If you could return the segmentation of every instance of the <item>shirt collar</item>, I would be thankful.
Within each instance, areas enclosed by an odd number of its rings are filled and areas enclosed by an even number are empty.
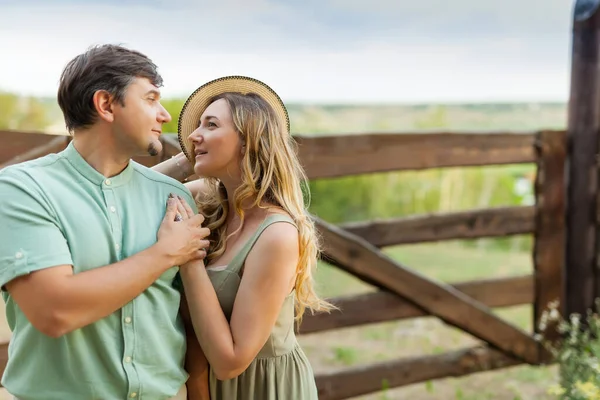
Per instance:
[[[63,152],[64,155],[70,163],[80,174],[93,183],[99,186],[112,187],[120,186],[126,184],[130,179],[133,173],[133,164],[130,160],[126,168],[117,175],[110,177],[105,177],[90,165],[80,154],[74,147],[74,143],[72,140]]]

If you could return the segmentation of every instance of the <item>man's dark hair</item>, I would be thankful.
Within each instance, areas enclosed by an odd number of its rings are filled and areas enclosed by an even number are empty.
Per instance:
[[[123,105],[126,91],[130,83],[136,78],[147,78],[153,85],[160,87],[163,83],[162,78],[157,71],[157,67],[148,57],[141,53],[118,45],[107,44],[89,48],[85,53],[79,55],[69,62],[61,75],[57,98],[60,107],[63,113],[67,130],[72,133],[76,129],[90,127],[96,120],[97,114],[93,104],[93,94],[99,90],[105,90],[117,101]]]

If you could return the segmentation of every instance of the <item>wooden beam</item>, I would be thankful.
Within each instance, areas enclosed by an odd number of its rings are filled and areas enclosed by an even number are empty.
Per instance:
[[[599,0],[577,0],[574,9],[574,18],[572,28],[571,80],[568,112],[567,131],[566,219],[565,276],[565,314],[577,313],[584,315],[593,305],[595,295],[596,245],[597,236],[596,213],[598,187],[598,153],[600,125],[600,48],[600,23]]]
[[[417,170],[430,168],[522,163],[534,162],[533,144],[535,133],[463,133],[440,132],[436,133],[416,133],[310,136],[294,135],[299,145],[299,156],[307,171],[309,178],[328,178],[349,175],[398,170]],[[0,131],[0,137],[4,143],[11,143],[8,148],[0,149],[0,162],[33,147],[37,143],[51,140],[55,135],[41,133],[10,131]],[[162,135],[163,141],[166,145],[165,155],[171,156],[180,149],[175,135]]]
[[[176,135],[162,135],[161,138],[163,142],[163,160],[170,158],[181,152],[181,146],[178,140]],[[180,176],[174,178],[184,182],[191,181],[195,180],[199,178],[197,175],[193,174],[188,177],[182,180]]]
[[[422,133],[402,134],[373,134],[351,135],[313,136],[296,135],[300,159],[310,179],[338,177],[342,176],[399,170],[419,170],[432,168],[476,166],[535,162],[534,146],[535,134],[490,133],[486,134],[443,133],[426,134]]]
[[[163,144],[163,150],[165,159],[169,158],[181,152],[181,147],[176,135],[168,135],[164,134],[160,137]]]
[[[48,143],[58,137],[69,137],[62,135],[56,135],[46,134],[42,132],[31,132],[7,130],[0,130],[0,142],[3,146],[0,146],[0,164],[4,164],[18,155],[29,151],[34,148]]]
[[[6,342],[0,343],[0,375],[1,377],[4,373],[8,360],[8,351],[9,343],[7,340]]]
[[[533,260],[534,264],[535,287],[534,318],[533,324],[535,332],[541,334],[540,324],[543,313],[548,311],[548,304],[556,300],[559,304],[559,311],[563,310],[563,300],[562,295],[564,279],[563,274],[565,231],[564,215],[565,209],[564,197],[565,193],[564,167],[566,159],[566,137],[562,134],[558,135],[553,132],[541,132],[536,147],[538,154],[538,164],[535,188],[537,209]],[[557,332],[555,323],[551,322],[545,327],[544,335],[546,340],[553,341],[559,339],[561,335]],[[540,362],[551,362],[551,356],[540,343]]]
[[[512,207],[496,208],[458,212],[422,215],[405,218],[342,224],[341,228],[366,240],[378,248],[392,245],[418,243],[460,239],[469,239],[487,237],[498,237],[512,235],[533,233],[535,225],[535,206],[518,206]]]
[[[303,319],[298,333],[306,334],[367,324],[418,317],[430,315],[422,309],[390,292],[382,290],[376,292],[328,299],[340,309],[330,313],[306,314]],[[534,290],[533,276],[516,277],[466,282],[454,284],[453,287],[489,307],[504,307],[532,303]]]
[[[383,387],[391,388],[448,377],[458,377],[478,372],[494,370],[519,365],[520,361],[495,350],[485,347],[473,347],[443,354],[403,359],[365,366],[360,366],[329,373],[321,373],[316,376],[319,400],[339,400],[381,391]]]
[[[315,217],[315,222],[324,243],[324,255],[346,271],[369,283],[388,290],[410,301],[427,312],[502,350],[509,354],[529,363],[537,363],[537,344],[528,333],[496,316],[491,310],[450,285],[430,279],[397,263],[364,240]]]
[[[149,168],[161,162],[163,157],[163,156],[162,152],[154,156],[146,155],[148,156],[134,156],[132,159],[140,164]]]
[[[0,169],[4,168],[8,166],[31,160],[53,153],[59,152],[65,149],[69,142],[70,137],[65,136],[52,136],[51,140],[49,141],[40,140],[40,142],[26,141],[33,146],[26,150],[22,147],[25,151],[13,157],[2,164],[0,164]]]

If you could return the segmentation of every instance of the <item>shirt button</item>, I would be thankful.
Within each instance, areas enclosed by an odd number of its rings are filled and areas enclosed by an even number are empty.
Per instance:
[[[116,208],[113,206],[111,206],[110,209],[111,212],[115,213],[116,212]]]
[[[134,398],[138,395],[137,394],[136,392],[132,392],[130,395],[131,398]]]
[[[131,317],[126,317],[125,319],[125,323],[129,324],[129,322],[130,324],[132,320]]]
[[[125,358],[125,362],[128,363],[130,363],[132,360],[132,358],[128,356]]]
[[[115,244],[117,250],[121,249],[120,248],[120,244],[118,243]]]
[[[18,252],[15,254],[15,258],[17,259],[21,259],[23,257],[23,253],[22,252]]]
[[[110,179],[106,179],[105,182],[106,185],[111,185],[111,180]]]

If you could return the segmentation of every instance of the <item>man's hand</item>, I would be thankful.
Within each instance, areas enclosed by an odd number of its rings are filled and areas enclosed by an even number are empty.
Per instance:
[[[207,255],[204,249],[209,247],[209,241],[205,239],[210,233],[209,229],[201,226],[204,221],[204,216],[200,214],[194,215],[193,212],[183,199],[179,200],[171,195],[168,200],[167,209],[166,213],[157,234],[157,246],[173,260],[172,265],[182,265],[190,261],[202,259]],[[183,208],[184,214],[177,210]],[[175,217],[184,216],[180,220]]]

